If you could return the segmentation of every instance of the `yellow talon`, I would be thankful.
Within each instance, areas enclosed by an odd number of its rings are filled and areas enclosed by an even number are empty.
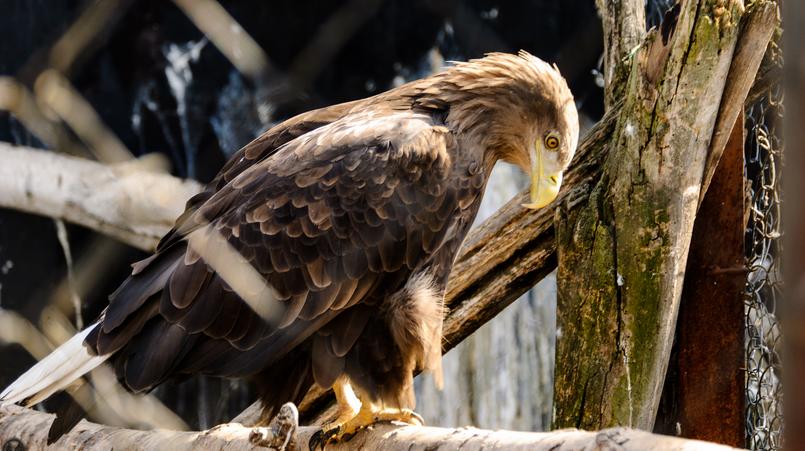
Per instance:
[[[349,383],[343,380],[339,380],[333,385],[337,401],[338,415],[336,419],[325,424],[320,431],[316,432],[311,438],[309,444],[310,450],[323,449],[326,444],[348,440],[362,429],[378,422],[400,422],[420,426],[424,425],[424,421],[420,415],[409,409],[397,409],[379,408],[368,402],[361,403],[355,395]]]
[[[357,415],[345,422],[341,423],[337,420],[325,426],[310,439],[310,449],[314,450],[318,447],[324,449],[324,445],[348,440],[361,430],[378,422],[400,422],[417,426],[423,426],[424,422],[421,416],[409,409],[376,409],[369,403],[364,403]]]

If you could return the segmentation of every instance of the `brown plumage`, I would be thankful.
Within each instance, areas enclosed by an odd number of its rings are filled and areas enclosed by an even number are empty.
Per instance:
[[[523,51],[520,55],[496,54],[453,66],[436,75],[401,86],[377,96],[305,113],[279,124],[237,152],[205,190],[191,199],[172,231],[163,238],[153,256],[134,265],[133,273],[114,294],[98,323],[86,332],[85,342],[94,354],[110,358],[122,383],[131,391],[147,391],[171,377],[197,373],[252,379],[261,394],[267,416],[286,401],[299,401],[314,383],[326,387],[348,380],[362,401],[389,407],[414,408],[412,377],[416,370],[432,371],[440,381],[442,298],[454,258],[477,212],[491,168],[500,158],[519,165],[533,176],[532,206],[541,206],[552,200],[577,144],[578,122],[571,94],[557,70]],[[48,393],[15,383],[1,396],[8,401],[37,400]],[[215,263],[229,248],[235,251],[231,264]],[[255,302],[268,309],[264,317],[255,313]],[[57,380],[47,390],[64,388]]]

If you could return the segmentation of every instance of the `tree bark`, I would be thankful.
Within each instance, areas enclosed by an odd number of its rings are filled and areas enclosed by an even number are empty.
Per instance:
[[[326,447],[331,450],[380,449],[391,451],[428,450],[539,450],[566,451],[584,449],[616,449],[624,451],[695,449],[709,451],[729,451],[735,448],[703,442],[652,434],[644,431],[616,428],[595,432],[578,431],[572,429],[546,433],[482,430],[468,427],[456,429],[378,424],[356,434],[349,442]],[[273,423],[271,427],[252,429],[236,423],[224,424],[202,432],[181,432],[161,430],[147,431],[129,430],[99,425],[83,421],[53,445],[62,449],[87,449],[166,450],[177,451],[201,449],[234,451],[273,448],[293,450],[306,450],[311,437],[318,429],[313,427],[296,427],[296,418]],[[41,450],[46,448],[47,431],[53,415],[13,406],[0,407],[0,436],[3,449]]]
[[[764,79],[759,76],[758,72],[774,32],[779,23],[778,8],[774,1],[756,3],[753,10],[748,13],[735,52],[726,83],[706,163],[700,198],[701,203],[717,168],[719,161],[733,130],[735,122],[743,112],[746,101],[754,84]]]
[[[554,414],[555,427],[600,428],[619,424],[646,429],[652,429],[672,343],[690,239],[706,166],[718,163],[707,159],[744,12],[741,1],[702,0],[681,2],[676,17],[666,17],[663,29],[652,32],[633,57],[624,106],[610,142],[611,151],[588,201],[576,208],[564,208],[558,216],[558,306]],[[742,105],[748,86],[739,100],[730,95],[728,100]]]

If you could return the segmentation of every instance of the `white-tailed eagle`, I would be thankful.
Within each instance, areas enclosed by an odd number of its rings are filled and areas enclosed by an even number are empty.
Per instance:
[[[375,421],[392,419],[415,423],[413,381],[415,371],[428,370],[441,380],[441,337],[445,286],[457,252],[475,217],[493,166],[501,159],[516,164],[531,175],[531,208],[543,208],[557,196],[564,170],[574,154],[578,138],[578,117],[571,92],[557,69],[522,51],[519,55],[497,54],[455,65],[441,72],[372,97],[304,113],[277,125],[237,152],[205,190],[190,200],[185,211],[149,258],[134,264],[132,274],[110,298],[110,303],[98,320],[25,373],[0,395],[3,402],[38,403],[107,360],[124,386],[134,392],[148,391],[169,378],[198,374],[251,379],[259,392],[266,420],[286,401],[299,402],[313,385],[334,389],[339,409],[338,419],[325,427],[321,439],[337,439]]]

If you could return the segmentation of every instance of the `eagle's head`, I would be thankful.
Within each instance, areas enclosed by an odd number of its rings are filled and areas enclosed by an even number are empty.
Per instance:
[[[546,109],[546,113],[537,118],[534,122],[532,134],[516,150],[510,157],[510,161],[518,165],[529,173],[531,178],[530,203],[523,205],[529,208],[537,209],[546,206],[557,197],[563,178],[563,172],[568,166],[575,152],[578,143],[579,125],[577,110],[572,97],[568,91],[568,98],[549,103]],[[563,87],[567,89],[565,82],[558,75],[558,70],[556,74]]]
[[[578,116],[572,93],[557,68],[524,51],[517,54],[492,53],[483,58],[457,64],[438,76],[441,97],[451,105],[448,120],[460,131],[476,137],[492,156],[492,164],[499,159],[518,165],[530,175],[531,184],[529,208],[543,208],[558,196],[564,172],[573,157],[578,143],[579,125]]]

